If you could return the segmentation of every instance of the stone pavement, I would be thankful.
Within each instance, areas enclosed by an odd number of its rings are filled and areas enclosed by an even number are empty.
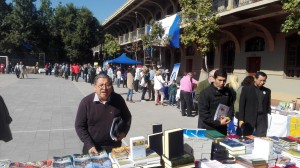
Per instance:
[[[0,93],[6,103],[13,121],[10,125],[13,136],[13,140],[7,143],[0,141],[0,159],[9,159],[13,161],[34,161],[50,159],[54,156],[62,156],[77,153],[81,153],[82,143],[77,136],[74,127],[74,123],[78,106],[81,99],[85,96],[93,92],[93,88],[90,84],[84,83],[81,78],[78,83],[70,80],[66,80],[52,76],[29,74],[29,79],[17,79],[14,74],[0,74]],[[178,109],[174,106],[155,106],[154,101],[140,102],[141,93],[134,93],[133,98],[136,102],[127,104],[132,114],[132,124],[128,136],[123,140],[123,144],[129,144],[129,138],[136,136],[146,136],[152,132],[152,124],[160,122],[163,126],[163,130],[181,127],[182,128],[197,128],[198,116],[192,117],[182,117]],[[114,86],[116,92],[126,98],[127,88],[118,88]],[[148,98],[147,93],[145,98]]]

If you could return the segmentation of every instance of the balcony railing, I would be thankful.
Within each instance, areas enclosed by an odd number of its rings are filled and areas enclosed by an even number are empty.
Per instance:
[[[213,10],[219,13],[231,10],[232,9],[240,7],[246,5],[254,3],[259,1],[263,1],[261,0],[214,0],[213,3]]]
[[[130,32],[127,34],[122,35],[124,36],[119,36],[119,44],[122,45],[128,43],[130,43],[134,41],[138,41],[141,40],[142,35],[146,34],[145,33],[145,27],[141,28],[139,28],[133,31],[134,32]]]

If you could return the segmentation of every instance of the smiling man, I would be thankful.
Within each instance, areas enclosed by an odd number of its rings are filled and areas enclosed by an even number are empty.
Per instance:
[[[94,80],[94,89],[95,93],[93,93],[83,98],[79,105],[76,118],[75,124],[75,128],[78,135],[80,139],[84,144],[83,149],[83,154],[92,153],[97,153],[102,149],[111,150],[111,148],[121,146],[121,141],[127,134],[130,128],[131,122],[131,114],[122,96],[118,94],[113,91],[112,80],[107,74],[101,74],[96,76]],[[110,135],[110,131],[113,120],[117,117],[121,117],[123,123],[117,136],[117,140],[113,140]]]
[[[225,135],[227,135],[227,125],[231,120],[233,116],[234,108],[233,101],[233,97],[229,88],[225,87],[226,82],[227,78],[227,73],[221,70],[216,70],[213,77],[214,77],[214,82],[200,93],[199,106],[199,110],[198,128],[201,128],[209,130],[216,130]],[[219,104],[221,104],[225,105],[229,107],[229,112],[228,110],[227,116],[221,116],[220,119],[214,120],[214,117]]]

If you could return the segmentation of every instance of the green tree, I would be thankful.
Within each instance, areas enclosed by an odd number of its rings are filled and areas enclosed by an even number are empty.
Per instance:
[[[287,32],[285,33],[296,30],[298,31],[298,35],[300,35],[300,1],[298,0],[282,0],[283,7],[282,5],[283,10],[287,11],[289,14],[286,19],[284,23],[282,24],[281,29],[282,32]]]
[[[5,19],[10,12],[11,12],[12,8],[12,4],[6,4],[5,0],[0,0],[0,10],[1,8],[0,13],[0,53],[4,51],[6,47],[5,48],[6,44],[5,46],[5,41],[3,40],[10,29],[5,23]]]
[[[62,39],[64,45],[64,49],[68,58],[72,61],[84,61],[91,58],[92,53],[91,48],[97,45],[99,40],[101,36],[101,29],[100,25],[98,21],[87,8],[78,9],[71,3],[64,6],[60,5],[56,8],[55,17],[55,23]]]
[[[36,48],[36,44],[34,40],[36,36],[33,31],[36,23],[37,13],[36,9],[33,3],[36,0],[23,0],[21,1],[17,0],[13,0],[13,10],[5,17],[3,22],[2,23],[3,26],[9,28],[9,31],[4,32],[3,37],[1,44],[5,46],[4,49],[3,47],[4,52],[13,53],[26,53],[30,52]]]
[[[113,35],[109,34],[105,34],[104,37],[104,41],[103,50],[106,54],[107,55],[113,56],[114,55],[120,51],[120,47],[117,37],[116,39]]]
[[[184,25],[184,32],[181,36],[181,42],[187,46],[195,44],[197,46],[197,50],[205,57],[209,51],[216,43],[217,32],[219,28],[217,22],[219,18],[216,13],[212,11],[212,0],[179,0],[180,5],[182,8],[181,16],[182,20],[182,24]],[[207,70],[207,63],[205,63],[206,68]]]
[[[144,51],[145,50],[151,51],[149,52],[144,52],[147,53],[150,58],[152,55],[153,50],[154,46],[161,46],[163,41],[165,44],[165,40],[163,38],[164,32],[165,32],[160,22],[155,22],[152,20],[150,21],[151,31],[145,35],[142,36],[142,41]],[[160,59],[160,64],[161,62],[161,57]]]

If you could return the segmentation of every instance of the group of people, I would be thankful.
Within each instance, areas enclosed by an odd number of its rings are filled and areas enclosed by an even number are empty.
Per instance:
[[[259,71],[253,76],[249,76],[245,77],[240,86],[237,81],[237,76],[233,75],[230,75],[227,84],[227,72],[220,70],[214,70],[210,72],[207,80],[197,83],[195,98],[198,104],[198,112],[199,116],[198,121],[198,128],[211,129],[216,130],[225,135],[227,135],[228,131],[227,127],[229,123],[233,122],[234,116],[238,121],[236,134],[243,136],[252,135],[263,137],[267,135],[268,121],[268,116],[271,112],[271,90],[263,86],[266,82],[267,76],[264,72]],[[228,107],[228,111],[226,116],[222,116],[215,120],[215,115],[217,112],[220,104]],[[186,108],[182,102],[181,107],[182,115],[191,115],[189,107]],[[181,90],[182,99],[190,101],[191,96],[185,90]],[[197,81],[193,81],[192,77],[188,72],[187,76],[190,80],[190,87]]]

